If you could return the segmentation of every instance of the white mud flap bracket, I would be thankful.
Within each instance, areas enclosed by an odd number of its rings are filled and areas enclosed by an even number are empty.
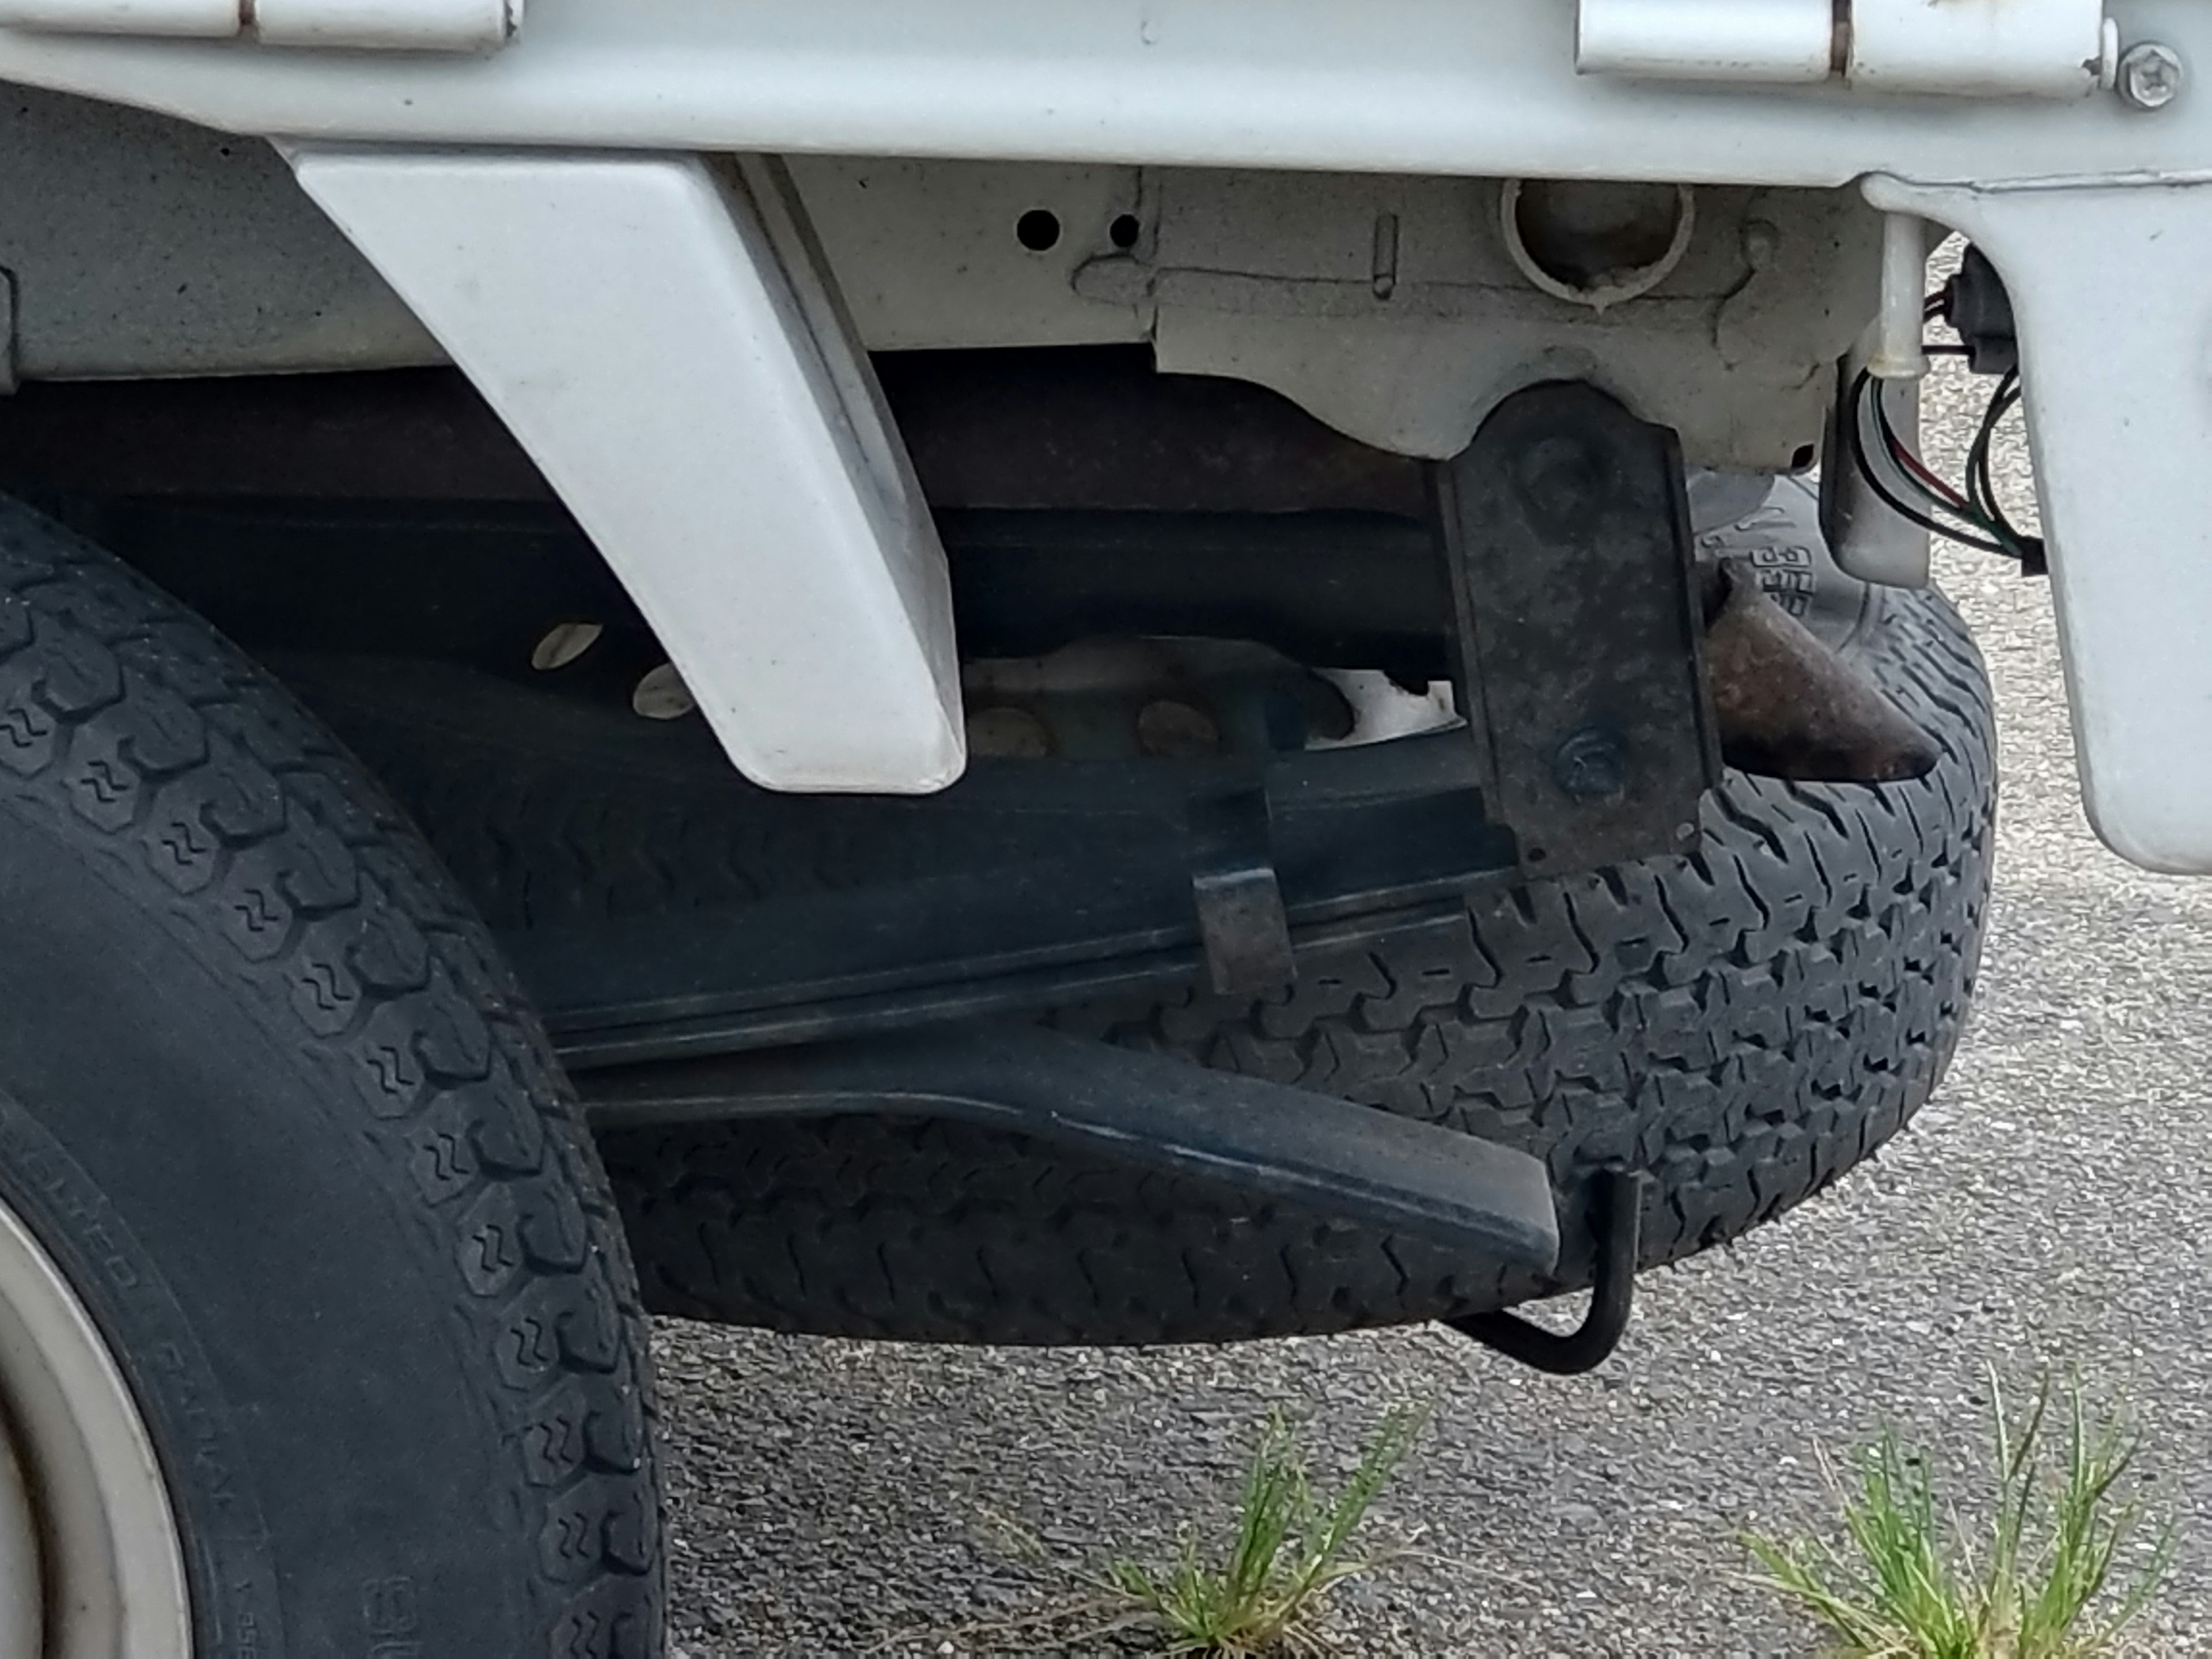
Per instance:
[[[2128,860],[2153,870],[2212,873],[2212,181],[2123,180],[1990,187],[1910,185],[1876,178],[1865,189],[1876,207],[1920,215],[1967,234],[2003,275],[2014,308],[2027,412],[2087,812],[2103,840]]]
[[[764,161],[720,163],[690,156],[299,148],[288,154],[301,184],[410,306],[516,434],[635,599],[733,762],[755,782],[784,791],[927,793],[955,781],[966,759],[945,558],[896,432],[781,168]]]

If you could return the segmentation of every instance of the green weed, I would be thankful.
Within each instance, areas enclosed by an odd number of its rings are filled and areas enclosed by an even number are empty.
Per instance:
[[[1929,1460],[1887,1431],[1854,1455],[1846,1472],[1825,1465],[1843,1510],[1843,1542],[1744,1534],[1741,1540],[1762,1569],[1756,1579],[1809,1613],[1847,1659],[2098,1659],[2118,1653],[2120,1634],[2140,1616],[2171,1565],[2174,1535],[2172,1520],[2154,1518],[2142,1498],[2124,1490],[2141,1440],[2120,1419],[2091,1420],[2078,1379],[2066,1390],[2055,1427],[2051,1380],[2043,1378],[2027,1408],[2014,1415],[1990,1376],[1994,1488],[1989,1522],[1975,1529],[1940,1499]],[[2123,1553],[2147,1543],[2130,1565]]]
[[[1245,1659],[1327,1651],[1318,1620],[1327,1598],[1340,1586],[1383,1565],[1386,1559],[1355,1547],[1355,1537],[1371,1507],[1417,1443],[1431,1413],[1425,1407],[1392,1409],[1366,1445],[1357,1468],[1331,1502],[1316,1495],[1296,1431],[1279,1412],[1266,1422],[1249,1465],[1233,1528],[1218,1547],[1209,1552],[1186,1529],[1176,1560],[1161,1569],[1116,1559],[1104,1571],[1104,1586],[1127,1614],[1151,1626],[1170,1654]]]

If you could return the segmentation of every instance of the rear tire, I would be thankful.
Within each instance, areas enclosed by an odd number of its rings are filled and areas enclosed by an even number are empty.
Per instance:
[[[198,621],[98,550],[17,505],[0,501],[0,1199],[74,1291],[124,1381],[155,1451],[189,1584],[193,1651],[207,1655],[440,1654],[644,1659],[660,1652],[660,1574],[644,1321],[602,1169],[541,1032],[480,923],[375,787],[286,696]]]
[[[1469,896],[1464,930],[1409,945],[1384,940],[1304,969],[1293,992],[1254,1003],[1198,993],[1062,1011],[1061,1026],[1415,1115],[1530,1151],[1550,1164],[1565,1224],[1561,1271],[1541,1279],[1273,1203],[970,1126],[912,1118],[859,1117],[610,1133],[601,1139],[653,1308],[678,1315],[797,1331],[923,1340],[1105,1344],[1217,1340],[1399,1323],[1485,1311],[1588,1283],[1590,1176],[1616,1161],[1654,1172],[1643,1223],[1646,1267],[1729,1241],[1819,1191],[1896,1133],[1929,1097],[1953,1053],[1975,977],[1987,904],[1995,792],[1990,688],[1964,623],[1938,593],[1856,589],[1865,599],[1844,647],[1937,741],[1942,757],[1928,778],[1884,787],[1790,785],[1733,774],[1706,803],[1698,850]]]

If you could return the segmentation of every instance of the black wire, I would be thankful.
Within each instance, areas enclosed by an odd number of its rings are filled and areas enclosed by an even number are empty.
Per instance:
[[[1865,450],[1862,407],[1869,375],[1863,371],[1854,385],[1850,402],[1850,448],[1860,473],[1881,500],[1910,522],[1960,544],[2016,559],[2027,574],[2047,573],[2047,551],[2045,538],[2020,531],[2003,507],[1995,489],[1992,459],[1995,434],[2003,417],[2021,400],[2017,367],[2003,374],[1992,394],[1966,458],[1964,494],[1971,513],[1964,514],[1925,489],[1920,480],[1913,478],[1900,457],[1912,453],[1891,424],[1882,398],[1875,398],[1875,415],[1889,459],[1900,478],[1938,511],[1948,513],[1987,532],[1987,537],[1966,534],[1905,504],[1879,478]],[[1923,319],[1947,321],[1953,285],[1948,283],[1923,300]],[[1923,343],[1928,355],[1972,356],[1971,348],[1963,343]]]
[[[1948,514],[2001,542],[1994,526],[1985,522],[1978,510],[1962,511],[1954,501],[1949,500],[1929,488],[1907,463],[1919,459],[1890,421],[1885,401],[1878,393],[1872,399],[1874,414],[1886,453],[1898,469],[1899,479],[1937,512]],[[1969,489],[1968,507],[1974,507]],[[1941,532],[1958,538],[1950,530]]]
[[[1971,534],[1936,520],[1905,503],[1878,475],[1865,447],[1863,415],[1867,389],[1872,379],[1869,372],[1862,368],[1854,382],[1848,403],[1849,446],[1858,471],[1873,492],[1892,510],[1915,526],[1977,550],[2002,556],[2019,556],[1996,542]],[[1879,398],[1875,403],[1876,418],[1887,438],[1894,437]]]
[[[1990,520],[1996,532],[2030,574],[2047,572],[2047,548],[2043,538],[2021,532],[2013,522],[1997,496],[1993,478],[1992,455],[1995,435],[2002,420],[2021,400],[2022,394],[2017,368],[2003,374],[1993,392],[1966,459],[1966,493],[1976,509]]]
[[[2017,398],[2015,373],[2009,373],[2001,378],[1990,400],[1967,455],[1966,475],[1967,494],[1978,510],[1994,519],[2002,519],[2002,510],[1996,507],[1991,460],[1994,435],[1997,422]]]

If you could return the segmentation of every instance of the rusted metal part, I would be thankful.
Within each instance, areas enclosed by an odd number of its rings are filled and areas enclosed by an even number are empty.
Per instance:
[[[29,384],[0,403],[0,488],[40,495],[60,494],[81,497],[496,502],[550,502],[552,494],[519,445],[457,370],[428,368],[337,374]]]
[[[1751,774],[1799,781],[1879,783],[1918,777],[1931,770],[1939,757],[1932,741],[1869,676],[1814,635],[1764,592],[1754,576],[1738,564],[1714,566],[1707,580],[1708,626],[1705,647],[1708,678],[1724,758],[1730,766]]]
[[[885,353],[875,363],[928,499],[934,507],[1229,513],[1376,512],[1425,521],[1428,513],[1428,463],[1362,445],[1325,425],[1276,392],[1231,379],[1158,373],[1144,347]]]
[[[1697,839],[1701,798],[1720,778],[1721,760],[1699,667],[1699,595],[1680,448],[1672,430],[1644,422],[1599,389],[1561,381],[1516,392],[1489,416],[1466,451],[1440,469],[1440,509],[1455,585],[1472,738],[1487,747],[1492,815],[1516,832],[1524,875],[1562,874],[1689,848]]]
[[[1427,463],[1371,448],[1336,433],[1276,392],[1232,380],[1157,374],[1140,347],[885,354],[876,365],[928,501],[938,508],[1041,508],[1217,514],[1376,513],[1424,523],[1427,514]],[[495,502],[550,501],[551,490],[496,416],[458,371],[436,369],[170,380],[31,384],[0,403],[0,489],[94,497]]]

